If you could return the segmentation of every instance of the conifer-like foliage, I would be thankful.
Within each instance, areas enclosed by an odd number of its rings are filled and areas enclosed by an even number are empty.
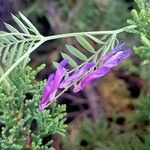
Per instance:
[[[96,122],[94,123],[90,120],[85,120],[82,124],[75,139],[70,139],[70,138],[66,136],[64,140],[64,149],[67,150],[98,150],[134,150],[132,149],[139,150],[148,150],[150,146],[150,133],[149,128],[150,120],[149,115],[150,117],[150,97],[148,93],[145,97],[138,101],[135,105],[135,110],[132,112],[128,113],[128,116],[124,119],[122,115],[116,115],[116,114],[111,118],[102,118]]]
[[[132,149],[139,150],[148,150],[150,145],[150,141],[149,139],[150,137],[148,129],[148,126],[144,127],[143,128],[139,130],[134,128],[134,123],[133,127],[131,124],[125,127],[116,124],[116,119],[112,120],[112,122],[107,122],[105,117],[94,124],[93,123],[93,122],[89,120],[85,120],[82,125],[78,133],[79,133],[75,140],[68,140],[67,137],[64,141],[65,144],[64,147],[65,150],[113,150],[134,150]],[[118,128],[122,128],[122,132],[121,133],[117,132]],[[144,125],[139,122],[138,126],[142,125]],[[133,122],[135,123],[135,120],[132,120],[132,124]],[[126,122],[125,124],[126,124],[130,122]],[[131,128],[128,127],[130,126]]]
[[[148,121],[149,119],[148,117],[150,113],[149,95],[150,89],[149,77],[150,73],[149,71],[150,63],[150,2],[146,0],[135,0],[136,4],[137,3],[139,10],[132,10],[131,15],[132,17],[133,18],[128,20],[128,23],[136,25],[138,27],[135,29],[129,30],[129,32],[136,34],[139,36],[140,36],[141,42],[139,46],[135,46],[134,48],[135,52],[138,56],[142,58],[142,62],[138,69],[139,73],[144,80],[146,81],[145,84],[145,95],[142,95],[142,97],[140,102],[138,105],[141,111],[140,111],[141,113],[139,114],[145,114],[145,116],[147,116]],[[145,118],[144,115],[143,118]]]
[[[43,67],[38,68],[36,71],[32,70],[30,67],[26,67],[24,70],[20,67],[18,67],[10,73],[9,80],[11,81],[11,85],[9,88],[5,86],[1,85],[0,86],[0,122],[2,126],[2,130],[0,134],[0,149],[5,150],[11,149],[16,150],[26,149],[41,150],[52,149],[51,139],[48,139],[49,143],[43,144],[43,139],[55,133],[64,134],[66,125],[64,125],[65,115],[65,105],[61,106],[59,105],[53,104],[49,110],[39,111],[38,108],[39,101],[41,98],[41,94],[44,83],[43,81],[39,82],[35,80],[35,76],[39,70],[41,70]]]
[[[130,32],[140,35],[142,44],[142,46],[136,47],[134,48],[136,53],[141,57],[142,57],[145,62],[149,62],[150,58],[150,2],[145,0],[146,1],[140,0],[135,0],[137,3],[140,10],[138,11],[134,9],[133,11],[132,9],[131,16],[132,14],[132,19],[130,19],[129,18],[128,23],[133,24],[137,26],[137,28],[130,31]]]

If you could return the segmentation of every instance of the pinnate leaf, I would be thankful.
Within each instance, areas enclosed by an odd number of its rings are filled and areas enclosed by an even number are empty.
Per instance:
[[[64,53],[61,53],[61,55],[64,59],[68,60],[68,63],[73,67],[77,67],[78,66],[76,62],[68,55]]]
[[[93,40],[95,42],[99,44],[104,44],[106,43],[101,40],[91,35],[87,34],[86,35],[86,36]]]
[[[86,61],[87,59],[87,57],[76,48],[70,45],[66,45],[67,48],[71,54],[72,54],[81,60]]]
[[[23,32],[27,34],[30,34],[27,28],[16,16],[12,15],[13,18],[16,23]]]
[[[23,21],[27,24],[31,31],[33,31],[36,35],[40,35],[40,34],[33,24],[21,13],[19,13],[19,14]]]
[[[95,53],[95,50],[94,49],[90,44],[84,37],[80,36],[76,36],[77,41],[87,50],[92,53]]]
[[[6,46],[8,47],[3,48],[4,52],[2,58],[2,63],[5,63],[6,61],[7,54],[9,53],[10,45]]]
[[[58,68],[56,67],[60,64],[57,62],[53,61],[52,63],[55,68]]]
[[[6,28],[12,33],[18,33],[20,32],[11,25],[6,23],[5,24]],[[19,35],[16,35],[14,36],[20,39],[26,39],[20,34],[21,35],[17,34]],[[10,36],[7,36],[8,39],[11,35],[8,35]],[[6,33],[7,33],[7,32],[6,31]]]

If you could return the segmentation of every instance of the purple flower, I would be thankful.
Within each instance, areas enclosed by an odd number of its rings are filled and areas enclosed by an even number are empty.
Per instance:
[[[132,53],[132,50],[130,49],[125,49],[127,50],[117,52],[117,53],[107,60],[103,65],[104,66],[110,68],[112,68],[116,66],[121,63],[124,59],[128,58]]]
[[[96,79],[103,76],[109,72],[111,71],[111,69],[119,64],[125,59],[129,57],[132,53],[132,51],[133,50],[129,49],[124,50],[124,52],[121,48],[120,50],[122,50],[122,51],[119,51],[119,49],[118,50],[116,46],[117,52],[114,54],[112,54],[110,55],[110,52],[106,53],[106,55],[102,56],[104,61],[105,60],[106,60],[100,67],[86,77],[82,80],[79,83],[74,89],[73,91],[75,92],[75,93],[80,91],[81,90],[87,85]],[[110,56],[112,57],[108,58],[108,53]]]
[[[50,75],[48,79],[47,83],[43,91],[42,99],[41,100],[39,106],[39,110],[43,110],[47,105],[47,104],[53,100],[56,94],[59,87],[60,83],[62,80],[66,71],[66,69],[64,68],[67,63],[67,61],[66,60],[62,60],[59,65],[56,71],[55,75],[53,74]]]
[[[103,76],[111,70],[110,68],[104,67],[100,67],[100,68],[96,70],[90,74],[85,78],[82,80],[81,81],[76,87],[75,85],[75,89],[74,87],[73,92],[77,93],[78,92],[81,90],[83,90],[84,87],[96,79]]]
[[[65,86],[66,86],[74,81],[79,78],[89,69],[95,65],[93,62],[88,62],[90,63],[85,64],[83,67],[78,70],[77,70],[69,77],[65,80],[63,80],[59,87],[60,88],[65,88]]]
[[[107,53],[106,54],[101,56],[100,60],[103,62],[107,61],[109,58],[118,52],[124,49],[125,47],[125,42],[124,42],[120,44]]]

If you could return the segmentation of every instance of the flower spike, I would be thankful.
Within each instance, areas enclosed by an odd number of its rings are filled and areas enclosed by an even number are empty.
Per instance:
[[[125,59],[129,57],[132,53],[132,50],[131,49],[127,49],[123,50],[122,49],[124,46],[124,44],[120,45],[119,44],[119,48],[117,47],[110,52],[107,53],[99,59],[102,60],[103,58],[103,62],[105,59],[105,62],[97,69],[93,72],[89,74],[89,75],[79,82],[79,84],[75,87],[73,91],[75,92],[75,93],[80,91],[81,90],[87,85],[89,84],[96,79],[103,76],[109,72],[111,71],[111,69],[119,64]],[[115,51],[115,52],[112,51],[116,50]],[[112,57],[109,57],[110,56]]]
[[[64,61],[61,61],[56,71],[55,75],[53,74],[50,75],[48,79],[47,83],[43,91],[43,93],[42,98],[39,105],[39,110],[41,110],[42,111],[45,107],[46,109],[47,104],[54,100],[56,94],[58,90],[60,83],[62,80],[66,71],[65,66],[68,62],[66,60],[62,60]]]
[[[83,67],[76,71],[69,77],[61,83],[59,88],[65,88],[65,86],[69,85],[71,83],[82,76],[85,72],[95,65],[95,63],[94,62],[90,62],[86,64],[83,66]]]

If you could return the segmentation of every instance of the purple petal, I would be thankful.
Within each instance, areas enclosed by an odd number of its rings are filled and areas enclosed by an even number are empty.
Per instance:
[[[50,85],[54,78],[54,74],[50,74],[48,78],[47,83],[48,84]]]
[[[103,63],[104,62],[106,61],[115,54],[120,51],[124,49],[125,47],[125,43],[124,42],[120,44],[114,48],[110,51],[106,53],[106,54],[101,56],[100,59]]]
[[[54,82],[53,89],[58,89],[59,86],[61,81],[63,78],[66,71],[67,70],[63,67],[69,62],[65,60],[64,60],[62,61],[61,61],[56,71],[55,77],[54,78]]]
[[[128,58],[132,53],[132,50],[131,49],[127,49],[123,51],[120,51],[114,55],[103,64],[103,66],[110,68],[112,68],[116,66],[121,63],[124,59]]]
[[[64,67],[68,64],[68,61],[64,59],[65,60],[62,60],[59,64],[59,66]]]
[[[121,54],[122,59],[126,59],[127,58],[131,55],[132,55],[133,51],[131,49],[127,49],[123,51],[122,56]]]
[[[39,106],[39,110],[43,110],[51,100],[53,100],[56,94],[60,83],[63,78],[66,71],[67,70],[63,67],[68,63],[66,62],[68,61],[65,60],[61,61],[56,71],[55,76],[53,75],[55,74],[51,74],[48,79],[47,83],[43,91],[42,99],[41,100]]]
[[[85,78],[81,81],[80,82],[77,86],[76,85],[73,91],[75,92],[75,93],[80,91],[81,90],[86,86],[96,79],[103,76],[109,72],[111,71],[111,69],[103,66],[102,66],[90,74]]]
[[[43,110],[45,108],[45,104],[46,104],[50,94],[52,90],[51,86],[53,85],[54,74],[51,74],[48,79],[46,86],[45,86],[43,91],[42,98],[39,105],[39,110]]]
[[[119,45],[112,49],[112,50],[114,53],[114,54],[124,49],[125,47],[125,42],[120,43]]]
[[[95,63],[91,62],[90,62],[86,64],[81,68],[73,73],[69,78],[65,80],[60,84],[59,88],[65,88],[65,86],[66,86],[72,82],[80,77],[89,69],[95,65]]]

